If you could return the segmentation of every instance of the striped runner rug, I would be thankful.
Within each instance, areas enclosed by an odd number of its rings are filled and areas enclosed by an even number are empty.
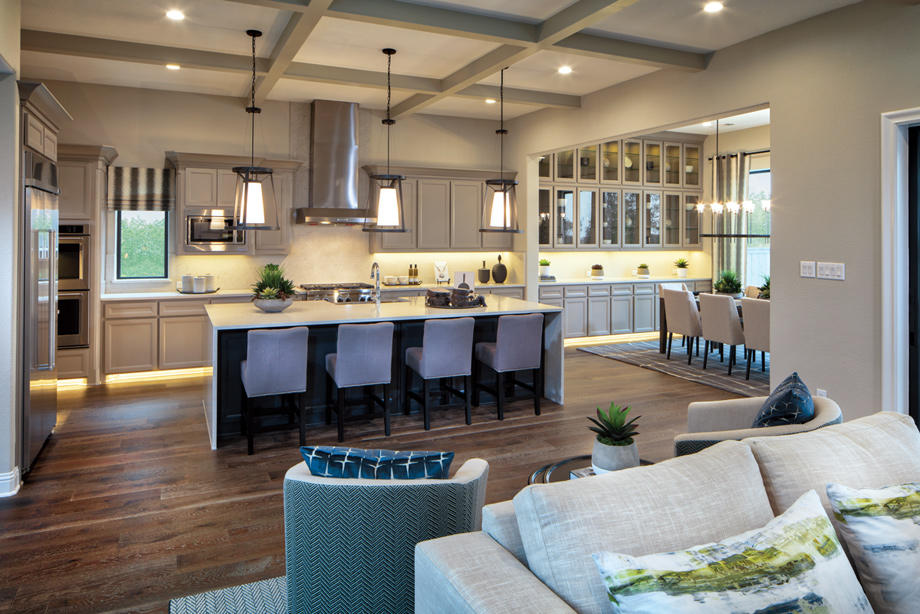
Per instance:
[[[287,614],[287,598],[286,577],[283,576],[179,598],[169,600],[169,614]]]
[[[757,360],[752,366],[750,380],[745,379],[746,364],[743,359],[743,348],[736,349],[738,359],[731,376],[727,375],[727,365],[728,357],[726,348],[725,362],[720,362],[718,353],[714,352],[710,355],[706,371],[702,369],[703,360],[702,356],[703,344],[700,345],[700,357],[694,355],[691,365],[687,364],[686,350],[679,345],[679,339],[675,339],[672,348],[671,360],[666,359],[666,355],[658,352],[658,340],[650,341],[579,347],[581,351],[616,360],[663,373],[701,384],[749,397],[770,395],[770,355],[766,356],[765,371],[761,372],[760,353],[757,354]]]

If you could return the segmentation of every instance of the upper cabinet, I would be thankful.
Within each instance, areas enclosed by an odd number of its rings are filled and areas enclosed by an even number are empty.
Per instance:
[[[683,186],[688,188],[693,187],[701,187],[700,172],[701,154],[701,147],[698,145],[684,144],[683,149],[684,156],[683,163],[684,175]]]
[[[555,179],[558,181],[575,181],[575,156],[576,150],[571,149],[562,151],[555,153]]]
[[[58,152],[58,170],[61,193],[59,201],[59,218],[64,221],[92,221],[99,211],[103,211],[106,188],[106,169],[118,155],[113,147],[60,144]]]
[[[58,135],[63,124],[74,119],[54,96],[46,86],[39,82],[22,80],[18,82],[21,111],[20,137],[22,145],[54,161],[58,159]]]
[[[620,141],[614,140],[605,143],[601,145],[600,156],[600,162],[601,180],[605,182],[620,182]]]
[[[578,223],[577,238],[577,247],[597,247],[598,243],[598,214],[597,199],[598,191],[595,189],[578,189],[578,204],[577,219]]]
[[[642,144],[640,140],[623,140],[623,170],[622,183],[629,184],[637,185],[641,183],[642,177]]]
[[[664,143],[664,169],[663,182],[665,186],[674,187],[678,187],[682,185],[682,169],[681,165],[682,157],[682,145],[678,143]]]
[[[578,182],[598,182],[598,147],[595,145],[583,147],[578,149]]]
[[[545,154],[547,155],[540,156],[538,160],[538,175],[541,180],[553,180],[553,154]]]
[[[644,169],[645,173],[643,183],[647,185],[659,185],[662,181],[662,144],[658,142],[644,141]]]
[[[538,190],[538,214],[539,218],[538,233],[538,244],[542,247],[552,247],[552,197],[553,187],[541,186]]]
[[[555,228],[554,247],[575,247],[575,193],[573,189],[561,188],[556,190],[554,224]]]

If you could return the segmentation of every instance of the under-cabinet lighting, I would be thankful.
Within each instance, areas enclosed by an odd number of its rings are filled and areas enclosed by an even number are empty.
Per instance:
[[[166,69],[173,71],[177,71],[181,69],[181,65],[173,63],[170,63],[165,65]]]
[[[558,73],[562,75],[567,75],[572,73],[573,72],[573,68],[571,66],[567,65],[563,65],[558,68]]]
[[[171,9],[166,12],[167,18],[173,21],[181,21],[185,19],[185,16],[182,10],[176,9]]]
[[[59,379],[57,382],[57,387],[59,390],[64,389],[72,389],[83,388],[88,386],[88,382],[87,378],[83,377],[84,378],[79,378]]]
[[[157,380],[190,378],[203,376],[212,374],[212,367],[197,367],[193,368],[152,371],[111,374],[105,376],[105,384],[120,383],[129,383],[148,382]]]
[[[704,12],[708,13],[713,14],[717,13],[723,10],[724,6],[722,2],[718,1],[710,1],[706,2],[703,8]]]
[[[494,104],[498,101],[496,99],[492,98],[488,98],[484,100],[486,104]]]

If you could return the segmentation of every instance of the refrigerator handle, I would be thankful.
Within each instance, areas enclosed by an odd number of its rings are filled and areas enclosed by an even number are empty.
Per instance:
[[[58,312],[58,254],[57,231],[49,230],[49,283],[50,287],[49,300],[51,303],[50,307],[49,326],[49,370],[54,370],[56,363]]]

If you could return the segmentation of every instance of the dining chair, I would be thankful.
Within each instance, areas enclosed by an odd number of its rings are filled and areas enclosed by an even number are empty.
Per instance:
[[[702,335],[705,341],[703,369],[706,369],[710,346],[712,344],[724,344],[730,346],[728,370],[730,376],[736,360],[736,346],[743,344],[745,339],[735,300],[732,296],[706,293],[699,294],[702,326]]]
[[[685,290],[661,289],[662,295],[664,299],[668,328],[667,358],[670,359],[671,349],[674,332],[682,335],[687,341],[687,359],[689,365],[692,360],[694,339],[697,339],[697,353],[698,351],[698,340],[702,335],[702,327],[696,302],[692,294]]]
[[[680,282],[663,282],[658,284],[658,297],[663,300],[663,290],[679,290],[688,291],[688,289],[684,283]],[[682,347],[686,344],[686,339],[682,334],[681,339],[681,345]],[[665,322],[667,322],[667,311],[665,306],[664,313]]]
[[[770,301],[756,298],[742,298],[742,312],[744,316],[744,324],[743,328],[745,341],[745,350],[747,363],[746,372],[746,379],[750,378],[751,363],[756,361],[756,352],[761,351],[761,370],[765,372],[765,353],[770,352]]]

